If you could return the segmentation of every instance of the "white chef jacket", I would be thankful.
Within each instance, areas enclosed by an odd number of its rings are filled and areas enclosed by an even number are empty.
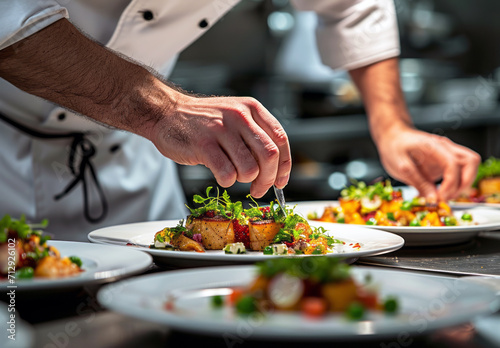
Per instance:
[[[31,222],[49,218],[49,231],[55,234],[56,239],[85,240],[88,232],[99,227],[139,221],[181,218],[185,216],[184,198],[174,162],[160,155],[150,141],[136,135],[102,126],[59,106],[23,92],[0,78],[0,112],[37,131],[48,133],[84,132],[97,150],[92,162],[109,208],[106,218],[98,223],[90,223],[83,216],[83,192],[81,182],[65,197],[55,201],[54,196],[64,190],[73,177],[67,165],[72,139],[41,139],[30,136],[0,121],[0,213],[16,216],[24,213]],[[93,39],[120,53],[157,70],[164,76],[168,76],[179,53],[202,34],[236,4],[239,0],[71,0],[0,0],[0,50],[29,36],[63,18],[67,18]],[[318,14],[317,40],[323,62],[333,68],[351,69],[399,55],[399,46],[397,28],[392,0],[292,0],[298,10],[315,10]],[[86,181],[90,190],[89,203],[93,217],[99,214],[101,202],[89,174]]]

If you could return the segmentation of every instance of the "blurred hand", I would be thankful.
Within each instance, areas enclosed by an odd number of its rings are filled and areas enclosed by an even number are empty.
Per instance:
[[[394,178],[416,188],[421,195],[432,201],[439,200],[448,200],[456,197],[462,192],[470,188],[476,176],[478,166],[481,160],[480,156],[476,152],[455,143],[447,138],[417,130],[410,127],[398,127],[379,139],[378,146],[381,161],[387,172]],[[439,190],[436,189],[435,182],[442,178],[442,182]]]
[[[257,198],[262,197],[273,184],[282,189],[288,182],[291,169],[291,156],[287,135],[278,121],[255,99],[244,97],[207,97],[199,98],[179,93],[174,108],[167,112],[160,118],[153,130],[152,140],[161,153],[180,164],[192,165],[203,164],[212,171],[219,185],[223,187],[229,187],[236,182],[252,183],[250,193]]]

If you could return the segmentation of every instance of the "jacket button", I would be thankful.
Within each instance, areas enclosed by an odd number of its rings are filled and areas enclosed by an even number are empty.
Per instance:
[[[202,19],[204,20],[201,20],[198,24],[200,28],[206,28],[208,25],[208,21],[206,19]]]
[[[144,20],[149,21],[153,19],[154,17],[153,13],[149,10],[145,10],[147,11],[143,11],[143,16]]]
[[[66,117],[66,114],[64,113],[59,113],[57,117],[59,121],[63,121]]]
[[[111,152],[109,153],[114,153],[118,151],[120,149],[120,145],[119,144],[115,144],[111,146],[109,150]]]

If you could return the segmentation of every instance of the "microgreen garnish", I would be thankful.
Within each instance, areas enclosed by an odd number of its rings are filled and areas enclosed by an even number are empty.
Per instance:
[[[342,198],[350,200],[359,200],[362,198],[366,197],[373,201],[374,196],[379,196],[382,200],[386,200],[388,201],[392,200],[392,194],[394,190],[389,180],[378,182],[372,185],[366,185],[366,183],[362,182],[353,181],[352,185],[342,190],[341,193]]]

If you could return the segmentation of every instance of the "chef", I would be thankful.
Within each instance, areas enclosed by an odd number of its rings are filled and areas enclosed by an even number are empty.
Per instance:
[[[85,240],[88,232],[99,227],[138,221],[183,218],[184,198],[174,162],[189,165],[201,164],[210,169],[221,186],[228,187],[236,181],[251,182],[251,194],[258,199],[273,185],[283,187],[287,184],[291,168],[290,150],[286,134],[275,118],[256,99],[241,97],[202,97],[190,95],[166,81],[178,54],[207,30],[239,1],[233,0],[114,0],[110,1],[92,0],[0,0],[0,211],[16,216],[23,214],[32,222],[48,217],[51,231],[60,239]],[[470,186],[480,159],[477,154],[442,137],[418,131],[413,126],[401,93],[397,60],[399,49],[394,7],[390,0],[293,0],[298,10],[315,10],[318,14],[318,46],[323,62],[333,68],[347,69],[362,93],[369,117],[370,129],[386,170],[395,178],[414,186],[424,195],[432,199],[447,199]],[[438,192],[433,183],[442,176],[443,182]]]

